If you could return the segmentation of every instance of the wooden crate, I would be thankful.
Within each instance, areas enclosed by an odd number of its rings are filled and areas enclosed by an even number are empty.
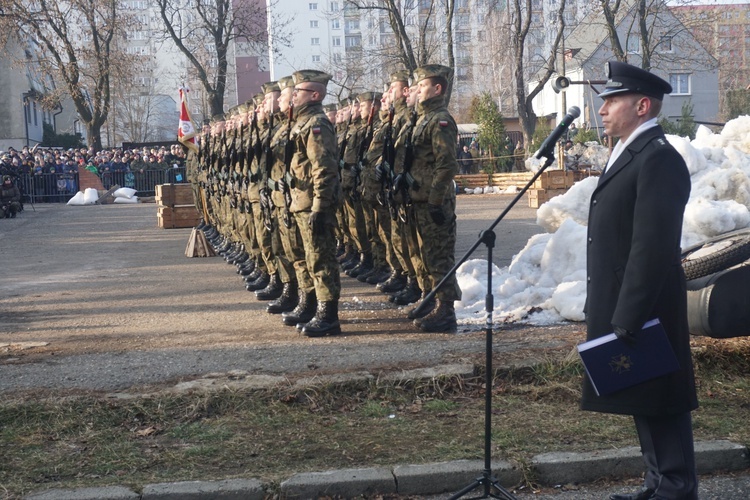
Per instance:
[[[568,189],[529,189],[527,192],[528,196],[529,206],[531,208],[538,208],[552,198],[559,195],[565,193]]]
[[[170,207],[159,205],[157,211],[157,219],[158,227],[167,229],[176,228],[188,228],[197,226],[200,222],[200,215],[194,205],[178,205]]]
[[[181,184],[163,184],[155,186],[155,199],[157,204],[169,207],[194,204],[194,198],[191,184],[187,183]]]
[[[557,190],[562,189],[566,189],[572,186],[575,181],[573,171],[554,170],[543,172],[539,178],[538,177],[533,186],[534,189],[542,189],[544,190],[553,189]]]

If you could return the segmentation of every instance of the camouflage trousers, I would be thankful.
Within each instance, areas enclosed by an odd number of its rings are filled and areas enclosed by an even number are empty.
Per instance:
[[[252,209],[256,240],[259,247],[261,260],[256,263],[271,276],[277,272],[277,267],[272,247],[272,235],[270,230],[266,227],[265,223],[259,202],[252,202]]]
[[[379,236],[378,223],[378,213],[377,215],[375,204],[369,201],[363,199],[361,203],[362,207],[366,235],[369,242],[374,263],[376,267],[384,267],[386,264],[386,250],[385,245]]]
[[[455,197],[443,202],[442,208],[446,219],[442,225],[436,224],[429,213],[427,203],[417,203],[413,205],[418,246],[420,255],[428,277],[425,290],[432,290],[455,264],[456,225],[455,208],[456,201]],[[447,301],[461,300],[461,291],[454,273],[436,294],[437,298]]]
[[[326,212],[327,220],[325,230],[318,234],[314,234],[310,226],[311,212],[296,212],[294,216],[302,238],[308,271],[312,278],[316,295],[318,301],[339,301],[341,288],[340,279],[340,270],[335,254],[336,246],[334,230],[334,223],[335,213],[331,210]]]
[[[370,254],[372,250],[367,234],[362,204],[361,200],[353,201],[350,196],[351,192],[345,192],[344,197],[344,210],[346,218],[346,223],[349,229],[349,234],[356,249],[359,253]]]
[[[276,231],[273,232],[277,235],[272,241],[278,240],[279,249],[273,249],[277,259],[277,263],[282,283],[292,282],[296,281],[304,292],[311,292],[314,288],[312,279],[307,271],[302,239],[296,224],[295,218],[291,216],[291,227],[289,228],[283,223],[285,211],[285,207],[275,207]]]

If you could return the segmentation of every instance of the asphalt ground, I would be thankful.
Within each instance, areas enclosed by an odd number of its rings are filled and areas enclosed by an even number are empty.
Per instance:
[[[15,220],[0,220],[0,258],[4,266],[0,283],[0,391],[5,399],[91,392],[145,392],[199,379],[210,373],[238,370],[255,375],[280,375],[291,379],[362,372],[383,373],[461,363],[483,364],[485,340],[483,330],[462,329],[459,335],[425,334],[416,330],[405,317],[405,309],[392,306],[371,286],[342,276],[342,336],[309,340],[264,311],[265,305],[246,292],[233,268],[219,258],[185,258],[184,251],[191,229],[162,230],[156,226],[156,207],[152,204],[71,207],[54,204],[28,206]],[[495,366],[525,363],[553,351],[566,353],[583,338],[583,325],[573,323],[544,327],[505,324],[496,328],[493,346]],[[473,246],[481,231],[489,227],[512,200],[511,195],[465,195],[459,197],[457,259]],[[506,266],[532,235],[543,231],[535,224],[536,212],[522,199],[495,228],[497,243],[493,256],[496,265]],[[637,480],[581,485],[567,485],[517,493],[519,498],[604,499],[612,492],[637,487]],[[746,474],[702,477],[701,498],[750,499],[750,483]],[[473,258],[486,258],[486,250],[481,244]]]

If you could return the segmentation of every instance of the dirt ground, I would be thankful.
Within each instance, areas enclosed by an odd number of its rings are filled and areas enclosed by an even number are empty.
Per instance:
[[[236,269],[219,258],[185,258],[184,251],[191,229],[158,229],[155,204],[70,207],[54,203],[27,207],[17,219],[0,221],[0,252],[4,268],[0,282],[0,392],[37,390],[68,391],[93,390],[101,391],[136,390],[196,378],[208,373],[235,370],[292,377],[321,373],[366,371],[375,373],[460,362],[484,363],[485,331],[461,327],[458,335],[422,334],[405,318],[405,310],[392,305],[373,287],[342,275],[341,321],[344,335],[321,339],[309,339],[282,324],[279,317],[265,312],[265,304],[246,291]],[[547,327],[503,325],[494,332],[495,366],[509,365],[570,351],[583,337],[581,323]],[[458,197],[458,258],[474,244],[480,231],[489,226],[514,197],[506,195],[470,195]],[[525,244],[530,236],[542,231],[535,223],[536,214],[523,197],[496,229],[498,238],[493,261],[503,267]],[[472,258],[486,258],[486,250],[482,245]]]

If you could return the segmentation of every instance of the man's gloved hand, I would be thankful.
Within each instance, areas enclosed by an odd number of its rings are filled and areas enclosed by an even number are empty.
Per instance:
[[[387,170],[386,163],[379,163],[375,168],[375,178],[377,182],[381,182],[386,178],[387,174]]]
[[[634,347],[636,343],[636,339],[633,333],[629,331],[624,328],[618,326],[614,326],[614,332],[618,339],[622,341],[630,347]]]
[[[442,206],[438,205],[428,204],[428,211],[433,221],[438,225],[442,225],[445,223],[446,219],[445,215],[443,211]]]
[[[288,185],[285,178],[282,176],[277,182],[277,186],[280,192],[285,193],[288,191]]]
[[[393,180],[393,189],[394,191],[398,191],[403,188],[403,183],[405,183],[406,182],[403,174],[397,174]]]
[[[325,227],[326,221],[326,214],[322,212],[312,212],[310,219],[310,225],[313,235],[319,235],[324,234]]]

